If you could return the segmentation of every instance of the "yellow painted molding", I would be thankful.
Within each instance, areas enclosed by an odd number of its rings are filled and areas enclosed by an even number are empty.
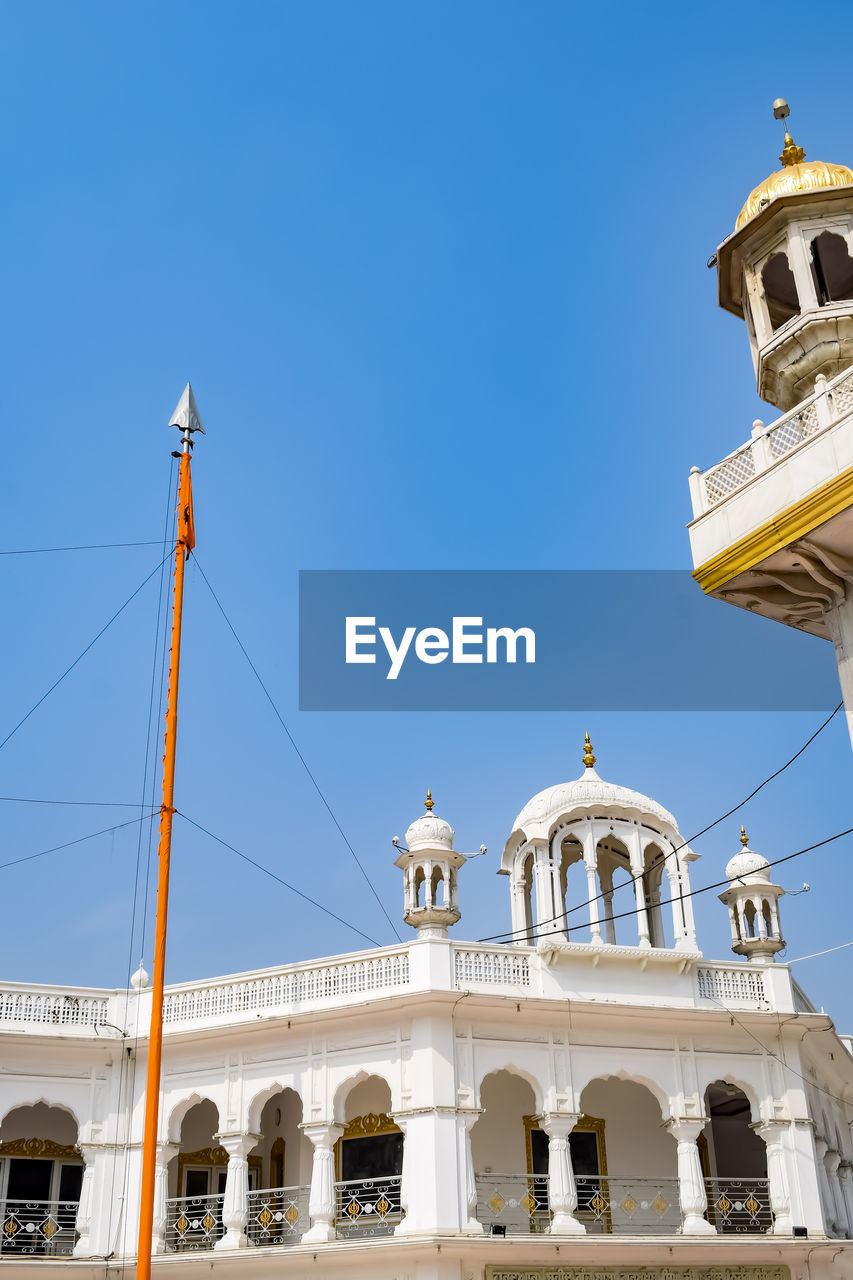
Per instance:
[[[747,570],[753,568],[769,556],[809,533],[853,504],[853,467],[844,471],[695,569],[692,575],[707,594],[711,594]]]

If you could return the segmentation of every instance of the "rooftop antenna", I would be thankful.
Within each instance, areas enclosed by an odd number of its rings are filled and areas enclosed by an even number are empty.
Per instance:
[[[196,432],[205,433],[191,387],[188,382],[169,423],[181,430],[181,449],[172,454],[180,458],[171,643],[158,854],[159,863],[152,986],[152,1006],[147,1068],[145,1114],[142,1161],[140,1213],[136,1280],[150,1280],[156,1172],[156,1162],[162,1051],[164,981],[172,822],[174,811],[174,789],[183,592],[185,563],[195,545],[191,476],[192,435]]]

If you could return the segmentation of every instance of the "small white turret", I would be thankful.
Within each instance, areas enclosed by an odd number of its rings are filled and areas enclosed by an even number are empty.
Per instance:
[[[434,805],[429,789],[425,805],[427,812],[410,825],[404,838],[408,848],[400,853],[394,864],[404,871],[405,900],[404,921],[418,930],[418,936],[445,937],[448,926],[456,923],[460,917],[457,876],[458,870],[465,860],[464,855],[453,850],[454,832],[450,825],[432,812]]]
[[[786,945],[780,929],[778,900],[786,891],[770,881],[770,865],[766,858],[748,847],[748,838],[742,825],[740,836],[742,848],[726,865],[726,876],[731,886],[718,896],[728,908],[732,935],[732,951],[752,959],[770,960]]]

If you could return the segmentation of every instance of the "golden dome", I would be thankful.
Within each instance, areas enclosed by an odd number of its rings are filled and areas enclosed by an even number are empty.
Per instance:
[[[735,230],[739,229],[773,200],[781,196],[802,193],[823,188],[846,186],[853,184],[853,171],[847,166],[816,161],[804,163],[806,153],[792,141],[790,134],[786,131],[784,148],[780,158],[784,168],[774,172],[752,191],[736,219]]]

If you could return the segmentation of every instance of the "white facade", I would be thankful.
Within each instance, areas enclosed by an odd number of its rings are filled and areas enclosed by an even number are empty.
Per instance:
[[[503,856],[518,941],[502,946],[448,938],[444,918],[423,921],[404,854],[405,910],[419,933],[408,944],[167,988],[154,1240],[156,1272],[379,1278],[559,1277],[776,1280],[853,1275],[852,1057],[825,1015],[817,1013],[772,953],[747,961],[706,961],[697,949],[688,895],[690,861],[672,815],[648,798],[597,777],[589,748],[581,778],[542,792],[521,810]],[[18,1274],[74,1268],[92,1276],[134,1266],[150,990],[76,990],[7,984],[0,988],[0,1268]],[[409,828],[415,855],[454,870],[453,896],[433,893],[440,910],[459,911],[451,829],[430,814]],[[735,899],[746,875],[738,854],[729,870]],[[759,889],[777,906],[768,877]]]

